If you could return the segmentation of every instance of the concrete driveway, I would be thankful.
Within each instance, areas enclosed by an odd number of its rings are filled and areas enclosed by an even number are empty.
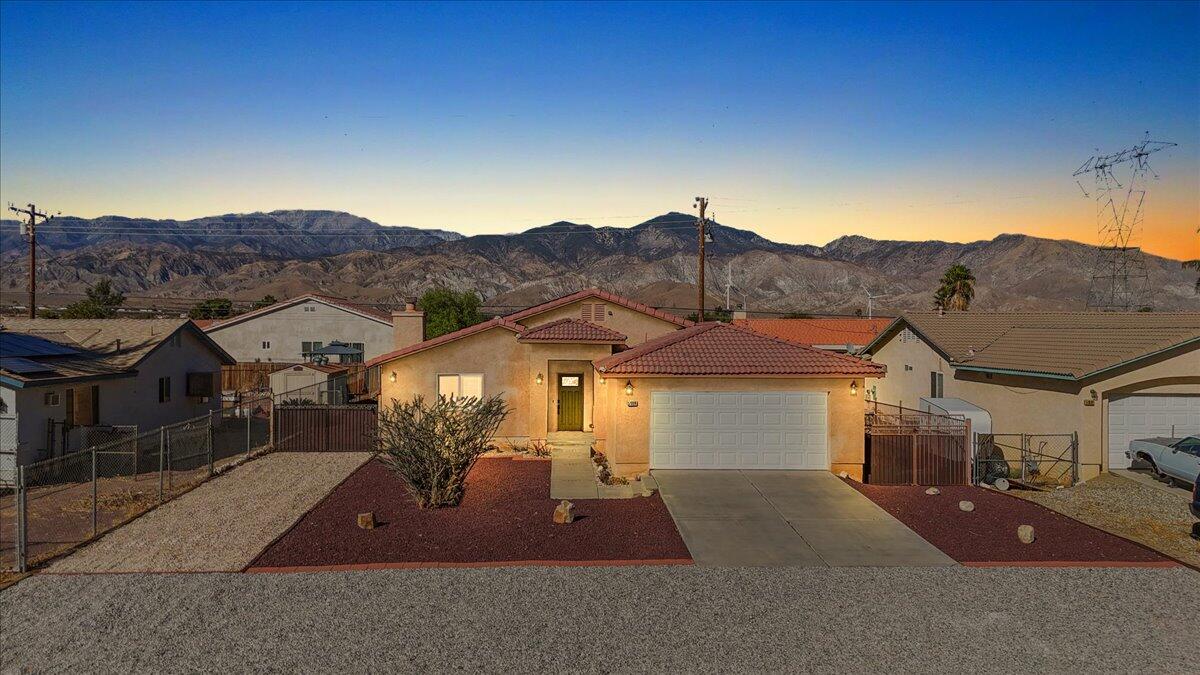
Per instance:
[[[715,566],[935,566],[956,565],[954,561],[862,495],[826,471],[657,470],[652,473],[659,483],[661,495],[697,565]]]

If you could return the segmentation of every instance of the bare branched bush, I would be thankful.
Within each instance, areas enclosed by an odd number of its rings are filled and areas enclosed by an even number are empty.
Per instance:
[[[499,395],[489,398],[439,398],[429,404],[419,395],[406,402],[393,400],[390,406],[381,408],[378,430],[380,460],[402,479],[421,508],[435,508],[458,505],[463,497],[466,478],[478,457],[491,449],[493,436],[510,411]]]

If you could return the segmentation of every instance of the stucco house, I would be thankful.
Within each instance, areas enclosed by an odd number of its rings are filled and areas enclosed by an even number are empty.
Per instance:
[[[990,413],[992,433],[1078,433],[1081,479],[1087,479],[1109,469],[1129,467],[1125,452],[1130,441],[1140,438],[1200,433],[1200,313],[1018,312],[969,312],[909,312],[898,318],[863,350],[874,362],[887,366],[888,377],[872,386],[872,397],[881,402],[921,408],[921,399],[956,397]]]
[[[221,366],[235,363],[231,356],[187,319],[4,319],[0,323],[0,438],[4,451],[14,452],[17,464],[25,464],[80,449],[84,437],[92,427],[114,425],[135,426],[144,431],[218,410]]]
[[[794,342],[832,351],[852,353],[860,351],[893,322],[891,317],[823,317],[801,318],[768,318],[750,317],[745,310],[734,310],[732,324],[746,327],[761,333]]]
[[[512,411],[497,434],[505,441],[521,441],[581,434],[607,455],[615,472],[628,475],[652,468],[841,469],[861,478],[864,454],[862,389],[866,378],[883,377],[884,368],[855,357],[823,351],[718,322],[699,324],[599,289],[589,289],[433,339],[408,345],[372,360],[368,366],[380,368],[380,405],[414,396],[503,396]]]
[[[344,343],[361,353],[361,361],[367,361],[396,348],[395,339],[397,334],[416,341],[423,339],[424,322],[423,313],[409,305],[402,311],[387,312],[373,306],[324,295],[306,294],[223,320],[205,323],[202,329],[239,363],[267,362],[294,363],[305,362],[335,341]]]

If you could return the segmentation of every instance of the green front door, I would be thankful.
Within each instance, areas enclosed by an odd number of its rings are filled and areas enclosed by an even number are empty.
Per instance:
[[[583,431],[583,376],[579,374],[559,374],[558,379],[558,410],[557,431]]]

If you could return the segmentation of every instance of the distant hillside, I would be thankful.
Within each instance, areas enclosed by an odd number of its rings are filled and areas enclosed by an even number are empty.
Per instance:
[[[492,306],[523,306],[588,286],[602,286],[657,306],[689,308],[694,304],[696,234],[690,214],[667,213],[630,228],[599,227],[562,221],[515,234],[463,237],[447,231],[384,227],[350,214],[327,211],[277,211],[269,213],[222,216],[180,222],[108,217],[79,222],[78,232],[39,235],[55,255],[39,272],[39,287],[46,293],[77,293],[99,278],[110,277],[122,291],[135,295],[186,298],[220,295],[248,301],[269,293],[280,298],[313,291],[384,303],[402,302],[437,284],[478,291]],[[714,224],[706,283],[712,304],[724,303],[727,279],[731,281],[730,300],[757,310],[843,312],[865,309],[864,287],[886,295],[874,303],[878,312],[927,307],[944,268],[959,261],[972,269],[978,280],[975,307],[1001,309],[1083,309],[1095,248],[1084,244],[1012,234],[970,243],[883,241],[848,235],[821,247],[774,243],[749,230]],[[1159,309],[1200,309],[1200,298],[1194,292],[1195,272],[1183,269],[1178,261],[1146,255],[1152,305]],[[11,300],[24,288],[24,247],[9,220],[3,231],[4,294]]]

